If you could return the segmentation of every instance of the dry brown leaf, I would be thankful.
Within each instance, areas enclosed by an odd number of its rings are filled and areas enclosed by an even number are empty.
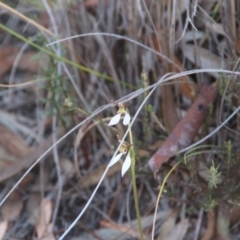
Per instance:
[[[176,239],[177,240],[181,240],[185,239],[185,236],[187,232],[189,225],[189,219],[185,219],[181,221],[182,222],[177,223],[175,228],[174,235],[171,239],[172,240]]]
[[[29,196],[28,200],[26,204],[26,209],[28,216],[27,223],[31,224],[35,226],[38,220],[39,212],[39,208],[41,200],[41,194],[39,193],[31,193]]]
[[[235,42],[234,47],[235,50],[238,51],[240,50],[240,37],[238,37]]]
[[[0,146],[7,152],[13,156],[17,157],[17,158],[26,156],[29,153],[30,149],[18,135],[12,132],[8,129],[0,125],[0,130],[1,134],[0,141]],[[1,162],[1,158],[0,156],[0,160]]]
[[[23,203],[22,201],[20,192],[17,190],[15,190],[9,197],[7,200],[0,209],[1,215],[2,215],[2,219],[6,221],[14,221],[17,219],[21,212],[23,207]],[[33,181],[33,175],[29,174],[29,175],[25,177],[21,183],[19,184],[19,188],[26,189],[26,186]]]
[[[189,99],[193,102],[196,96],[197,90],[198,88],[195,82],[191,81],[189,77],[188,76],[184,76],[179,78],[178,78],[174,81],[179,87],[180,92],[186,96]],[[176,57],[174,58],[174,62],[180,69],[184,70],[184,68],[182,64],[178,58]]]
[[[176,106],[176,104],[174,100],[173,90],[171,85],[164,85],[162,86],[161,87],[161,95],[162,101],[161,103],[163,111],[163,119],[165,124],[168,131],[171,132],[178,122],[178,116]],[[155,49],[159,52],[161,52],[162,44],[160,43],[159,42],[157,38],[153,38],[153,41]],[[168,69],[169,67],[168,71],[171,72],[171,68],[173,67],[169,62]],[[162,59],[159,55],[158,57],[159,63],[160,61],[161,63]]]
[[[85,0],[84,2],[84,6],[87,7],[97,7],[99,3],[99,0]]]
[[[185,58],[189,59],[191,62],[195,63],[199,68],[204,69],[224,69],[224,64],[220,57],[219,57],[207,50],[203,48],[189,44],[185,44],[184,47],[183,51]],[[218,73],[209,72],[209,74],[217,78],[218,76],[219,78]],[[195,60],[197,60],[196,64],[195,62]]]
[[[177,112],[177,108],[176,104],[174,100],[173,90],[171,85],[163,85],[161,88],[161,92],[162,102],[161,107],[162,105],[163,117],[164,123],[168,131],[168,132],[172,132],[172,131],[176,126],[179,121],[179,118]]]
[[[176,220],[178,213],[178,209],[174,209],[171,214],[170,214],[166,220],[162,225],[160,229],[160,232],[156,240],[180,240],[184,239],[185,236],[189,225],[189,220],[187,219],[185,219],[176,224]]]
[[[23,70],[27,70],[34,73],[37,73],[39,69],[47,66],[48,62],[48,58],[46,55],[42,55],[40,60],[33,60],[32,58],[37,55],[38,51],[30,51],[22,53],[20,60],[17,65],[17,68],[19,68]],[[18,55],[20,50],[11,46],[7,46],[5,47],[0,49],[0,76],[4,75],[5,73],[11,69]]]
[[[223,24],[218,23],[206,22],[206,27],[208,27],[211,33],[213,33],[225,35],[226,33],[224,29],[224,28]]]
[[[175,226],[176,218],[177,218],[178,210],[176,209],[172,211],[172,212],[167,219],[162,225],[160,229],[160,232],[157,238],[157,240],[163,240],[167,239],[167,238],[171,233],[173,230]]]
[[[136,152],[137,156],[140,157],[150,157],[150,152],[148,150],[142,149],[137,149]]]
[[[7,230],[8,224],[8,222],[6,221],[4,221],[0,223],[0,239],[4,239],[3,238]]]
[[[21,69],[29,71],[35,73],[37,73],[39,69],[47,67],[47,65],[48,61],[46,56],[42,54],[40,60],[36,59],[32,59],[37,55],[37,52],[33,51],[29,51],[22,54],[21,59],[18,64],[17,67]]]
[[[207,224],[207,228],[202,238],[200,239],[203,240],[210,240],[214,237],[216,224],[216,208],[212,210],[207,212],[208,222]]]
[[[155,142],[155,143],[148,146],[148,149],[152,151],[156,151],[164,142],[163,140],[159,140]]]
[[[19,192],[15,191],[9,196],[9,197],[5,203],[2,206],[0,210],[2,217],[3,220],[6,221],[15,221],[19,216],[21,212],[23,207],[23,203],[20,196]]]
[[[188,76],[183,76],[173,80],[179,87],[180,92],[182,93],[188,98],[192,101],[195,99],[197,88],[196,84],[192,81],[190,79]],[[174,64],[170,64],[169,62],[168,69],[169,67],[168,71],[171,72],[177,72],[177,73],[184,70],[184,68],[182,64],[179,59],[175,56],[174,55],[174,60],[173,58]],[[159,46],[159,43],[157,38],[152,38],[155,49],[159,52],[163,52],[161,50],[161,42]],[[157,60],[162,61],[162,59],[159,55]]]
[[[206,17],[206,12],[208,12],[212,10],[215,5],[217,1],[213,0],[214,1],[205,0],[201,0],[200,3],[201,8],[205,10],[203,11],[199,11],[198,14],[200,18],[201,19],[205,19]]]
[[[42,26],[46,28],[50,27],[49,26],[50,19],[49,16],[48,12],[44,11],[43,11],[39,13],[38,19],[38,23]]]
[[[1,118],[0,121],[6,128],[10,128],[13,132],[21,133],[25,136],[26,136],[30,137],[34,139],[38,142],[39,142],[43,139],[35,132],[35,130],[26,126],[25,122],[28,121],[28,118],[24,118],[24,116],[21,116],[22,119],[23,117],[23,122],[19,122],[19,118],[17,114],[16,113],[12,113],[2,110],[0,110],[0,114]],[[31,79],[28,80],[31,81],[33,80],[33,75],[30,76],[32,76]],[[22,82],[24,82],[26,81],[25,77],[23,80],[22,78]],[[30,87],[30,85],[28,88],[29,91]],[[33,88],[32,90],[34,90]]]
[[[101,6],[103,6],[107,7],[109,2],[109,0],[100,0],[102,1],[96,0],[86,0],[82,1],[84,2],[84,7],[89,8],[95,8],[99,6],[99,2]],[[70,4],[68,8],[75,11],[77,10],[78,12],[82,7],[82,5],[80,4]]]
[[[44,141],[41,145],[32,149],[29,152],[25,157],[20,158],[18,157],[17,161],[13,162],[10,164],[9,164],[3,168],[0,168],[0,182],[4,181],[9,178],[15,175],[21,171],[27,168],[37,159],[49,148],[52,146],[52,136],[49,137],[49,138]],[[57,135],[60,136],[64,133],[64,130],[63,129],[59,129]],[[64,140],[57,145],[60,146],[64,143]]]
[[[73,175],[75,174],[75,169],[74,165],[72,161],[70,161],[70,159],[63,157],[61,157],[59,163],[60,161],[60,166],[62,170],[62,171],[66,177],[70,178],[74,176]]]
[[[139,232],[140,231],[135,231],[138,230],[138,224],[137,219],[136,219],[129,222],[122,224],[115,224],[104,220],[100,222],[100,225],[104,227],[109,227],[104,229],[100,229],[100,231],[103,230],[102,232],[98,232],[97,235],[106,240],[109,239],[126,239],[126,235],[124,237],[124,234],[130,235],[133,236],[138,236]],[[141,218],[142,229],[146,229],[152,226],[154,217],[153,218],[153,214]],[[167,210],[169,211],[159,211],[156,216],[156,221],[164,221],[170,217],[171,213],[171,211]],[[115,230],[119,232],[114,232],[115,236],[114,237],[109,234],[106,233],[105,237],[104,234],[104,230],[108,230],[109,231],[113,231]],[[145,236],[144,239],[149,239],[149,237]],[[118,233],[122,233],[121,235]]]
[[[49,199],[45,198],[41,200],[40,208],[37,225],[36,226],[36,231],[38,238],[38,239],[45,240],[53,240],[55,239],[52,233],[52,226],[50,222],[52,214],[52,203]]]
[[[13,48],[10,46],[5,46],[4,48],[0,48],[0,77],[4,75],[7,71],[9,71],[12,66],[13,62],[8,59],[8,57],[12,55],[16,55],[17,52],[15,48]]]
[[[102,226],[108,226],[110,227],[105,227],[94,231],[92,235],[92,233],[84,233],[77,237],[71,238],[71,240],[96,240],[96,236],[100,239],[109,240],[116,239],[120,240],[133,239],[129,237],[132,235],[130,234],[136,234],[136,230],[138,229],[138,222],[136,219],[129,222],[121,224],[113,224],[106,221],[105,220],[100,222],[101,227]],[[153,214],[150,215],[145,217],[141,217],[142,229],[146,229],[152,226],[153,220]],[[159,222],[163,221],[168,218],[171,213],[171,211],[167,210],[165,211],[159,211],[156,216],[156,221],[160,221]],[[133,232],[128,232],[128,231],[129,230]],[[144,239],[150,239],[148,238],[150,237],[146,238]],[[127,231],[127,232],[123,232],[123,231]]]
[[[1,67],[0,68],[0,78],[2,76],[7,72],[8,72],[12,65],[12,63],[8,61],[1,60],[0,63]]]
[[[168,229],[170,230],[168,234],[169,235],[167,235],[163,237],[157,238],[157,240],[183,240],[187,232],[187,230],[189,226],[189,221],[188,219],[184,219],[178,223],[174,225],[173,225],[172,229]]]
[[[230,220],[231,224],[231,226],[235,224],[239,221],[240,217],[240,206],[235,206],[232,208]]]
[[[101,166],[96,170],[92,172],[85,177],[79,182],[80,186],[87,187],[92,186],[98,183],[100,179],[108,164],[108,163]],[[109,177],[115,174],[116,173],[120,172],[121,168],[122,167],[120,163],[116,163],[116,164],[109,168],[108,172],[107,173],[106,177]]]
[[[101,225],[108,228],[117,230],[123,233],[126,233],[131,236],[138,239],[140,238],[139,231],[131,227],[126,226],[118,224],[117,224],[103,220],[101,221]],[[147,238],[146,234],[145,236],[143,236],[144,239],[148,239]]]
[[[7,151],[4,147],[0,145],[0,169],[3,169],[4,168],[12,162],[14,162],[16,160],[16,156],[13,155]]]

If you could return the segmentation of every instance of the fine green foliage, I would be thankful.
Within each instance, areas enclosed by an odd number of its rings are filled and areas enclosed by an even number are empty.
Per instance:
[[[210,194],[209,197],[204,204],[205,211],[210,211],[214,209],[218,204],[216,199],[212,198],[212,197]]]
[[[219,172],[219,166],[217,167],[215,167],[214,162],[212,159],[212,164],[210,168],[208,169],[207,167],[207,171],[208,175],[207,174],[206,179],[208,183],[208,186],[211,190],[213,187],[217,188],[217,184],[221,182],[220,178],[221,176],[221,172]]]

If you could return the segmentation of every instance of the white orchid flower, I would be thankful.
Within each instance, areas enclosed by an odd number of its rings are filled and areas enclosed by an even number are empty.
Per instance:
[[[118,105],[119,109],[116,115],[112,117],[108,125],[109,126],[115,125],[120,121],[121,115],[125,114],[123,115],[125,115],[123,120],[123,124],[126,125],[128,125],[130,121],[130,115],[126,109],[126,108],[123,104],[119,103]]]
[[[122,167],[121,173],[122,177],[123,177],[126,172],[127,172],[131,165],[131,159],[129,149],[131,146],[131,145],[125,142],[122,143],[124,144],[120,147],[119,152],[121,153],[117,154],[114,158],[112,158],[109,164],[109,167],[113,166],[116,163],[120,160],[123,155],[127,154],[127,155],[123,164]]]

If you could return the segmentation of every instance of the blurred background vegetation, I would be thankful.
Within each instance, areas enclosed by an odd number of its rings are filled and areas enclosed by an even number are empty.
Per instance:
[[[239,76],[234,73],[239,71],[239,57],[240,41],[239,34],[240,2],[232,0],[181,0],[177,1],[157,0],[67,0],[44,0],[38,1],[22,0],[0,1],[0,153],[0,198],[4,198],[28,168],[52,146],[52,150],[36,165],[0,207],[0,239],[58,239],[82,210],[102,175],[119,144],[117,135],[121,139],[127,129],[120,124],[111,128],[106,125],[117,112],[117,103],[120,99],[126,103],[132,117],[147,97],[153,84],[160,83],[145,103],[132,127],[136,164],[136,177],[141,220],[145,239],[151,239],[153,220],[155,225],[154,239],[161,240],[199,239],[203,240],[220,239],[239,239],[240,225],[239,160],[239,114],[235,115],[224,127],[202,144],[163,164],[155,179],[147,165],[148,161],[159,148],[191,107],[202,86],[213,84],[218,88],[217,100],[211,105],[206,118],[194,141],[200,140],[219,126],[239,105]],[[110,239],[140,239],[133,198],[130,172],[121,178],[121,162],[110,168],[97,194],[81,219],[65,239]],[[158,205],[157,198],[164,179],[178,159],[181,163],[168,178]],[[159,81],[165,74],[184,73],[168,81]],[[58,144],[53,143],[80,123],[78,127]],[[152,220],[155,207],[158,209],[156,219]],[[63,38],[69,38],[62,42],[50,43]],[[189,75],[187,71],[196,70],[193,74]],[[234,71],[226,74],[222,70]]]

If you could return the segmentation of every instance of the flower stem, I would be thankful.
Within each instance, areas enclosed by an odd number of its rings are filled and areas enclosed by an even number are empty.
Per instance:
[[[139,208],[138,198],[136,182],[135,169],[135,154],[134,150],[133,145],[132,146],[129,151],[130,151],[131,161],[131,167],[132,181],[134,197],[135,207],[137,218],[139,231],[140,237],[141,240],[145,239],[143,237],[143,231],[141,223],[141,218]],[[133,138],[131,128],[129,132],[130,144],[133,144]]]

